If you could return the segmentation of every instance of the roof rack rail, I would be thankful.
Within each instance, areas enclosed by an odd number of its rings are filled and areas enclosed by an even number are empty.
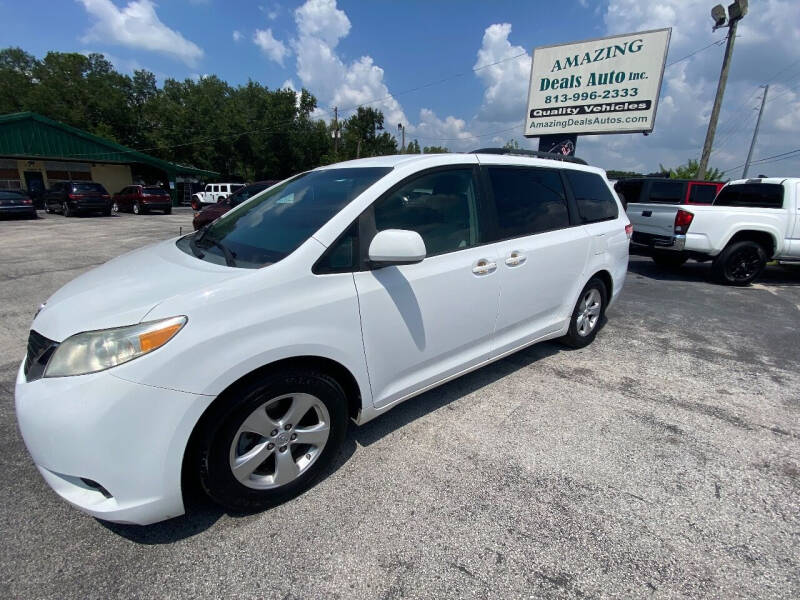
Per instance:
[[[589,164],[584,160],[574,156],[567,156],[557,153],[552,153],[532,150],[520,149],[496,148],[482,148],[468,152],[476,154],[493,154],[508,155],[527,156],[545,159],[556,160],[564,162],[568,162],[585,165]]]

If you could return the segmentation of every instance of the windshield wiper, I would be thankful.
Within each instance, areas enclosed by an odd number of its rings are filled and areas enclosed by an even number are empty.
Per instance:
[[[227,266],[234,267],[236,266],[235,255],[233,252],[218,240],[206,236],[209,229],[208,225],[204,227],[191,238],[190,237],[189,245],[196,257],[202,259],[205,255],[199,247],[199,243],[204,241],[219,248],[223,253]]]
[[[211,244],[219,248],[223,253],[227,266],[232,267],[236,267],[235,254],[220,241],[213,238],[207,238],[207,241]]]

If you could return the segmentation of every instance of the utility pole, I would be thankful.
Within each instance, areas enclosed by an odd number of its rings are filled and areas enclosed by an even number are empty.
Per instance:
[[[338,113],[338,107],[334,107],[334,128],[333,132],[334,140],[334,154],[338,159],[338,142],[339,136]]]
[[[748,5],[747,0],[735,0],[728,8],[728,32],[725,52],[714,103],[698,169],[697,179],[704,179],[710,156],[716,131],[717,123],[726,85],[736,34],[738,23],[747,13]],[[725,8],[721,5],[717,5],[711,10],[712,17],[715,21],[715,25],[712,31],[725,26]]]
[[[754,132],[748,154],[742,176],[743,179],[747,177],[748,172],[754,148],[756,144],[761,120],[767,96],[769,86],[768,84],[764,86],[764,92],[755,127]]]
[[[402,136],[401,153],[405,153],[405,128],[402,124],[398,124],[398,128],[401,132]]]

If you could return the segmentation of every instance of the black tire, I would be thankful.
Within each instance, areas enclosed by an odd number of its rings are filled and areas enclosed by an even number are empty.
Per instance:
[[[597,277],[592,277],[581,292],[576,303],[570,319],[570,324],[567,334],[561,338],[561,342],[572,348],[581,348],[590,344],[595,338],[602,324],[608,300],[608,292],[606,286],[602,280]],[[581,332],[580,327],[583,320],[578,318],[584,314],[584,301],[593,289],[599,294],[599,310],[593,325],[585,332]]]
[[[169,207],[163,210],[165,215],[169,215],[172,213],[172,209],[173,208]]]
[[[760,275],[766,265],[768,258],[763,246],[755,241],[743,240],[728,245],[713,262],[712,271],[716,280],[727,285],[744,286],[748,285]]]
[[[107,217],[110,217],[112,214],[112,210],[110,207],[105,209],[104,210],[102,214]]]
[[[72,210],[67,202],[63,202],[62,205],[62,214],[66,217],[70,217],[74,216]]]
[[[45,205],[45,212],[48,214],[53,214],[55,211],[47,205]]]
[[[321,372],[291,369],[269,375],[236,391],[221,402],[218,409],[203,420],[198,438],[196,467],[202,488],[212,500],[231,510],[246,512],[261,510],[279,504],[296,496],[308,489],[336,456],[345,436],[348,422],[347,400],[341,386],[331,377]],[[273,398],[300,393],[310,394],[323,403],[330,418],[328,439],[312,463],[293,480],[281,486],[267,489],[255,489],[245,485],[233,475],[230,459],[232,445],[242,423],[263,404]],[[292,456],[294,450],[300,453],[293,460],[303,461],[303,445],[291,445],[288,456]],[[263,464],[276,460],[278,451],[277,446]],[[268,438],[259,438],[263,443]]]
[[[652,255],[652,260],[660,267],[671,269],[676,269],[683,265],[688,259],[687,255],[677,252],[654,252]]]

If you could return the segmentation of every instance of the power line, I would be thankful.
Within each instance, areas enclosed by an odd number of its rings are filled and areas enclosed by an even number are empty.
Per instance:
[[[767,163],[768,162],[778,162],[774,159],[783,160],[793,158],[800,152],[800,148],[797,149],[762,158],[751,162],[751,165]],[[744,166],[744,163],[730,168],[720,172],[725,174],[731,171],[736,170]]]

